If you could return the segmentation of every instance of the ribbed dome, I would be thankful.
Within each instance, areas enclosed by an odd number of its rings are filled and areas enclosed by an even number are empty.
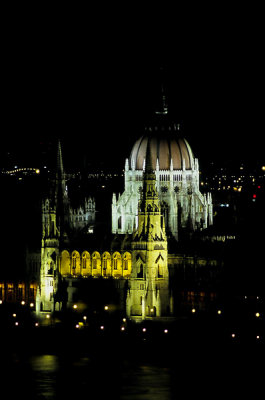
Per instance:
[[[130,157],[130,167],[134,164],[136,170],[142,170],[144,161],[146,156],[147,142],[149,138],[150,142],[150,146],[152,165],[153,169],[156,169],[157,160],[158,158],[160,170],[170,170],[171,162],[171,158],[173,163],[173,169],[178,170],[183,169],[183,160],[185,160],[185,169],[191,169],[192,167],[193,153],[186,139],[179,137],[176,131],[174,135],[172,132],[164,132],[164,135],[149,134],[141,136],[135,143],[132,149]]]

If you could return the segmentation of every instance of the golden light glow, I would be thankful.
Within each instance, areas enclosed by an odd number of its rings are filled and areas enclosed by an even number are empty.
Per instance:
[[[15,318],[16,316],[16,314],[14,312],[12,316]]]
[[[104,326],[103,325],[99,327],[101,328],[99,329],[104,330]]]
[[[265,170],[265,166],[262,166],[261,170],[262,169],[264,172]]]
[[[220,315],[222,313],[221,310],[219,310],[216,312]]]
[[[109,308],[108,306],[105,306],[104,309],[105,310],[107,311]]]
[[[46,319],[50,319],[50,315],[48,313],[46,316]]]
[[[30,306],[31,308],[34,307],[34,303],[30,303]]]
[[[235,338],[235,333],[232,333],[231,337],[232,335],[232,338]]]
[[[165,328],[164,333],[168,333],[168,329],[166,329]]]
[[[4,303],[2,302],[4,301],[0,300],[0,304]]]
[[[23,299],[21,302],[21,305],[25,305],[25,301]]]
[[[260,313],[258,311],[255,315],[257,318],[260,317]]]
[[[196,311],[196,309],[194,308],[190,311],[193,313],[197,312]]]
[[[74,309],[77,309],[78,307],[75,303],[73,306]]]

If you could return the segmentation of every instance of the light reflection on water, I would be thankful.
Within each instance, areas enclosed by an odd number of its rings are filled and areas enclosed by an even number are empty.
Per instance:
[[[9,395],[5,398],[14,399],[24,397],[28,400],[81,399],[97,400],[109,398],[125,400],[161,400],[178,399],[185,389],[186,397],[190,397],[195,394],[203,394],[205,398],[211,398],[215,392],[226,394],[228,386],[230,393],[235,388],[237,394],[242,381],[246,384],[242,372],[246,370],[249,381],[249,371],[247,363],[241,364],[246,361],[244,356],[237,362],[238,355],[231,365],[218,362],[208,364],[210,359],[203,363],[203,357],[186,357],[178,358],[173,364],[156,361],[155,358],[147,361],[136,356],[132,359],[122,359],[116,358],[114,353],[107,356],[100,354],[90,357],[70,354],[66,351],[62,354],[40,354],[30,355],[13,353],[7,360],[1,359],[3,371],[0,375],[1,383],[1,390],[9,389]],[[239,364],[243,365],[239,379],[235,373],[239,368]],[[259,381],[258,375],[255,374],[255,381]],[[219,370],[215,369],[219,363]],[[12,377],[12,382],[10,385],[10,377]],[[212,393],[211,383],[214,389]]]
[[[162,368],[156,365],[126,362],[121,365],[114,360],[103,358],[92,359],[88,357],[77,357],[62,355],[39,355],[23,356],[15,354],[9,362],[10,369],[8,375],[12,369],[13,376],[13,380],[16,384],[17,395],[12,389],[14,399],[23,396],[29,400],[37,400],[72,399],[80,397],[83,399],[102,399],[108,397],[125,400],[167,400],[171,398],[170,372],[168,368]]]

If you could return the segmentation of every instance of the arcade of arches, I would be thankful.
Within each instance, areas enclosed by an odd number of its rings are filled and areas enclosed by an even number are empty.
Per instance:
[[[75,250],[71,252],[67,250],[63,250],[60,255],[59,262],[59,271],[61,275],[65,277],[69,276],[96,277],[101,277],[125,278],[129,278],[131,274],[131,255],[128,251],[123,253],[117,252],[111,253],[106,251],[100,254],[97,250],[90,254],[88,251],[79,252]]]

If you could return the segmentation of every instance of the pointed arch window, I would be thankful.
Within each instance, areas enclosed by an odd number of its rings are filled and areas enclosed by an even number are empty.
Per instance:
[[[87,268],[88,264],[87,265],[88,260],[86,254],[84,254],[82,258],[82,268],[85,269]]]
[[[117,258],[115,255],[113,261],[113,266],[114,270],[117,270],[118,262]]]
[[[73,254],[72,259],[72,269],[75,270],[76,268],[76,254]]]
[[[137,275],[137,278],[143,278],[143,264],[141,263],[139,267],[139,271]]]

